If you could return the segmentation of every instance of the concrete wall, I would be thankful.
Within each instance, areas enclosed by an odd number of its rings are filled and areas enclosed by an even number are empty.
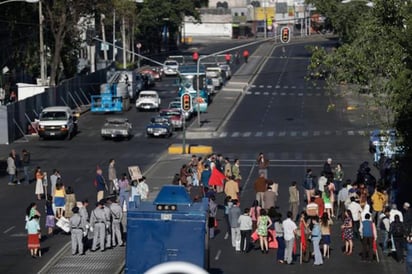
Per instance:
[[[192,36],[204,36],[227,37],[232,37],[232,18],[231,14],[216,15],[214,14],[201,14],[201,24],[197,24],[192,22],[189,18],[185,18],[184,26],[183,27],[183,32],[185,37]]]

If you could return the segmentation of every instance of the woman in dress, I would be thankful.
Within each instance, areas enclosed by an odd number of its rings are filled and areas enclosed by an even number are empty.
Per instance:
[[[324,213],[321,219],[320,226],[321,230],[321,234],[323,245],[323,257],[325,257],[329,258],[330,253],[330,249],[331,237],[330,238],[331,230],[331,226],[333,223],[332,219],[329,217],[327,213]]]
[[[250,209],[250,215],[252,219],[252,234],[257,228],[257,221],[260,215],[261,208],[257,200],[254,200],[254,201],[251,208]]]
[[[341,227],[341,228],[343,232],[343,238],[345,242],[345,252],[343,252],[347,255],[351,255],[352,254],[353,246],[353,230],[352,215],[350,210],[346,210],[345,213],[343,224]]]
[[[38,252],[40,248],[40,239],[41,235],[40,233],[39,216],[37,215],[33,215],[26,224],[26,228],[28,235],[28,248],[30,251],[32,258],[36,258],[37,255],[38,257]]]
[[[260,246],[262,253],[268,253],[268,241],[267,237],[268,235],[268,229],[272,224],[272,222],[268,216],[265,209],[261,209],[260,212],[260,216],[258,217],[257,224],[257,233],[259,236]]]
[[[56,186],[53,196],[53,201],[55,205],[56,213],[56,218],[58,219],[63,216],[64,211],[65,207],[65,188],[62,182],[58,182],[57,181]]]
[[[43,172],[42,172],[40,167],[37,167],[35,171],[36,184],[35,187],[35,194],[37,195],[37,199],[40,200],[41,200],[41,195],[45,194],[44,193],[43,184],[43,179],[44,177]]]

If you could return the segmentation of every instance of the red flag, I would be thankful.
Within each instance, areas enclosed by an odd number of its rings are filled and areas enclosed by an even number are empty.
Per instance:
[[[307,246],[306,245],[305,225],[304,224],[301,220],[300,225],[300,236],[301,234],[300,240],[302,248],[302,252],[304,252],[305,251]]]
[[[215,168],[213,168],[211,174],[209,181],[209,186],[223,186],[223,181],[226,177],[220,171]]]

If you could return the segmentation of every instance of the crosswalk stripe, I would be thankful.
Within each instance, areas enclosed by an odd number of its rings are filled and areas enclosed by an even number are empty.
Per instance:
[[[354,135],[354,131],[348,131],[347,133],[348,135],[353,136]]]
[[[280,85],[276,85],[275,88],[278,89],[280,88]]]
[[[286,94],[287,93],[283,92],[279,94],[282,96],[285,96]]]
[[[320,132],[318,131],[314,131],[313,134],[315,136],[320,136]]]
[[[272,88],[272,85],[268,85],[267,88]]]
[[[244,134],[243,132],[243,137],[250,137],[251,136],[251,132],[245,132]]]
[[[305,94],[301,93],[298,93],[298,96],[303,96]]]
[[[303,131],[302,134],[302,136],[308,136],[309,132],[308,134],[308,131]]]
[[[274,136],[274,132],[273,131],[269,131],[267,134],[268,137],[273,137]]]
[[[278,93],[277,92],[273,92],[272,95],[276,96]]]
[[[293,131],[289,134],[293,137],[295,137],[297,134],[297,132],[295,131]]]
[[[239,132],[235,132],[230,136],[233,137],[238,137],[239,136]]]
[[[260,131],[256,133],[255,136],[257,137],[261,137],[263,134],[264,133]]]
[[[286,132],[284,131],[281,132],[280,131],[278,136],[283,137],[281,136],[286,136]]]
[[[227,136],[227,132],[221,132],[219,136],[219,137],[223,138]]]
[[[351,130],[347,131],[332,130],[318,131],[320,130],[314,131],[298,131],[294,130],[292,131],[255,131],[257,132],[249,131],[240,132],[238,131],[232,132],[222,131],[215,135],[220,138],[231,137],[250,137],[254,136],[255,137],[275,137],[273,136],[282,137],[304,137],[335,136],[340,136],[344,135],[353,136],[365,136],[365,131],[361,130],[355,131]],[[138,133],[134,136],[139,137],[145,135],[144,133]]]
[[[262,85],[259,85],[259,88],[264,88],[266,86]]]
[[[269,95],[269,92],[263,92],[263,95]]]
[[[260,92],[256,92],[253,94],[257,95],[260,95]]]

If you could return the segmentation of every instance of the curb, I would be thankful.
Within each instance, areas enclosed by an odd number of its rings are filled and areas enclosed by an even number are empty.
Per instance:
[[[50,260],[42,267],[38,273],[39,274],[47,273],[50,268],[59,260],[68,249],[71,245],[71,241],[68,241]]]

